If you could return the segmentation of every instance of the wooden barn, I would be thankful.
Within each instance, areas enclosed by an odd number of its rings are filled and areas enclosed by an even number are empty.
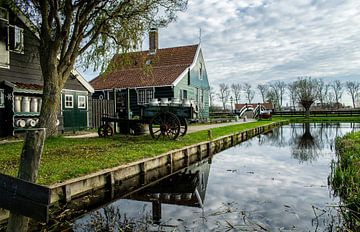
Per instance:
[[[163,104],[174,102],[187,102],[193,106],[196,113],[195,119],[207,119],[209,116],[209,83],[202,51],[200,44],[186,46],[158,49],[158,33],[156,29],[152,29],[149,34],[149,50],[115,55],[109,65],[107,71],[103,74],[90,81],[95,90],[93,97],[95,99],[103,99],[114,100],[116,114],[122,118],[130,119],[140,117],[141,107],[145,105],[159,102]]]
[[[14,135],[17,131],[21,131],[27,128],[35,127],[40,113],[43,81],[39,58],[38,50],[39,38],[33,28],[31,22],[21,13],[15,13],[9,9],[5,4],[0,7],[0,135],[1,137]],[[62,93],[61,105],[58,117],[60,130],[68,129],[71,130],[88,127],[88,99],[93,90],[90,84],[74,69],[72,75],[66,83]]]

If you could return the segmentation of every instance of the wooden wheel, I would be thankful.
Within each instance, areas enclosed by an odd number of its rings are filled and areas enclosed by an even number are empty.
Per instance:
[[[184,118],[180,118],[180,125],[181,123],[180,128],[180,136],[182,136],[186,135],[188,127],[187,122],[188,121]]]
[[[98,129],[98,133],[99,137],[105,137],[112,136],[113,134],[113,129],[109,124],[105,124],[101,126]]]
[[[152,137],[156,139],[159,139],[160,137],[169,139],[174,140],[179,136],[180,132],[180,127],[181,123],[176,115],[170,112],[160,112],[151,119],[149,126],[149,130]]]

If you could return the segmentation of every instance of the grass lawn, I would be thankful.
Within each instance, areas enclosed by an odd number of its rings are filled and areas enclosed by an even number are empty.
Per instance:
[[[119,135],[109,138],[93,138],[73,139],[61,137],[50,138],[46,140],[39,172],[38,183],[45,185],[56,183],[104,169],[114,167],[134,161],[149,157],[153,157],[165,152],[207,140],[207,131],[199,131],[201,132],[192,133],[180,138],[176,141],[162,140],[153,140],[150,135],[138,136],[129,136]],[[20,155],[22,147],[22,143],[12,143],[8,144],[0,144],[0,173],[16,176],[18,168]],[[271,121],[265,121],[253,122],[212,129],[212,134],[214,138],[256,127],[262,125],[281,120],[282,119],[274,119]]]
[[[289,120],[292,123],[311,122],[330,122],[328,123],[335,122],[349,122],[360,123],[360,116],[326,116],[310,116],[309,119],[307,119],[303,116],[274,116],[273,119],[277,120],[281,119],[285,120]]]

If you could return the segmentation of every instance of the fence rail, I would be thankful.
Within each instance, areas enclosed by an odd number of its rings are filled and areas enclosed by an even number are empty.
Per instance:
[[[343,110],[335,111],[327,110],[325,111],[310,111],[310,115],[313,116],[336,116],[340,117],[353,116],[360,116],[360,110]],[[281,116],[303,116],[305,115],[305,111],[275,111],[271,113],[274,115]]]

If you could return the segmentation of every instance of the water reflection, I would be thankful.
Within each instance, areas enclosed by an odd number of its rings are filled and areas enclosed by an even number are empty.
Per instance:
[[[329,196],[327,178],[330,172],[330,162],[336,157],[333,150],[333,144],[335,137],[358,129],[358,124],[291,124],[277,129],[215,155],[213,159],[198,163],[174,175],[140,191],[134,193],[75,221],[73,228],[76,231],[100,231],[99,227],[95,229],[94,225],[104,228],[127,228],[131,231],[332,231],[341,230],[342,220],[340,215],[333,206],[339,204],[339,199]]]
[[[129,199],[145,202],[150,202],[152,206],[152,220],[159,225],[162,218],[162,213],[161,208],[162,204],[175,205],[203,208],[203,203],[205,199],[211,160],[209,159],[188,168],[183,171],[164,180],[142,191],[140,191],[128,196]]]

